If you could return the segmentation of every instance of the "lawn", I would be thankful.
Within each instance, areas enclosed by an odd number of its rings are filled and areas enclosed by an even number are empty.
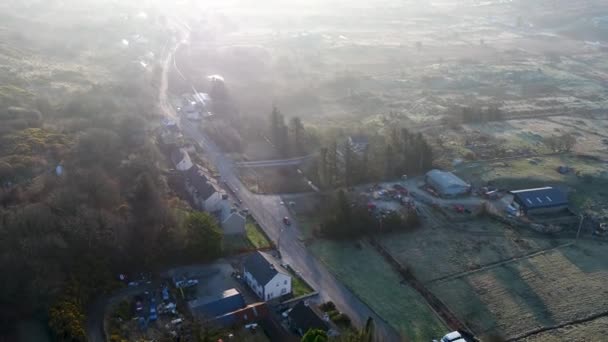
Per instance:
[[[608,250],[608,244],[591,241],[581,241],[578,245],[566,247],[449,281],[433,283],[429,288],[458,315],[466,320],[477,333],[501,333],[504,337],[513,338],[538,328],[563,324],[604,312],[608,306],[608,260],[604,257]]]
[[[299,276],[292,271],[290,269],[290,271],[292,278],[292,293],[294,298],[309,294],[313,292],[313,289]]]
[[[248,219],[245,227],[247,240],[251,243],[251,245],[257,249],[262,248],[266,248],[271,247],[271,244],[259,225],[253,219]]]
[[[227,255],[235,254],[253,250],[262,249],[272,247],[270,242],[262,231],[260,226],[254,221],[248,218],[245,228],[245,235],[235,234],[237,235],[226,235],[224,238],[224,249]]]
[[[443,335],[447,329],[416,291],[407,285],[402,284],[399,276],[383,258],[377,253],[367,243],[361,242],[361,248],[356,247],[355,242],[337,242],[325,240],[317,240],[310,247],[312,251],[337,277],[346,286],[354,292],[357,296],[405,337],[409,340],[416,341],[428,341]]]

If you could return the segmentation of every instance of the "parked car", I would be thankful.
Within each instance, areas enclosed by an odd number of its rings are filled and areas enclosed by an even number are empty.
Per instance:
[[[291,225],[291,221],[290,221],[289,217],[284,217],[283,219],[283,223],[288,226]]]
[[[462,336],[458,331],[454,331],[445,335],[440,341],[441,342],[465,342],[465,341]]]

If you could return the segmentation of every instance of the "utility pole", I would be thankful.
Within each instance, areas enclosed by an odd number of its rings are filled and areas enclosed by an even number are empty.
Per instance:
[[[277,250],[279,257],[280,260],[282,257],[280,249],[281,238],[285,229],[283,226],[280,230],[278,239],[277,240]]]
[[[584,219],[584,215],[582,214],[580,214],[580,218],[578,230],[576,235],[575,244],[578,242],[579,237],[582,227],[582,226]]]

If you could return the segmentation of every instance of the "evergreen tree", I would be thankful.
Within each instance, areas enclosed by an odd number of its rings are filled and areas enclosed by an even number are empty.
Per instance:
[[[337,146],[337,142],[334,140],[330,145],[329,149],[328,149],[326,166],[327,168],[327,177],[328,185],[332,187],[336,186],[339,175],[338,164]]]
[[[304,154],[304,138],[305,130],[301,120],[299,117],[293,117],[290,121],[290,129],[293,133],[293,140],[294,144],[293,145],[294,151],[293,151],[296,155],[300,155]]]

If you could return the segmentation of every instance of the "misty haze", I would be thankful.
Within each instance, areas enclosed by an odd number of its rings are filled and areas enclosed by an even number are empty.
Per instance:
[[[604,0],[30,0],[3,0],[0,4],[0,272],[0,342],[228,342],[497,342],[608,341],[608,2]]]

